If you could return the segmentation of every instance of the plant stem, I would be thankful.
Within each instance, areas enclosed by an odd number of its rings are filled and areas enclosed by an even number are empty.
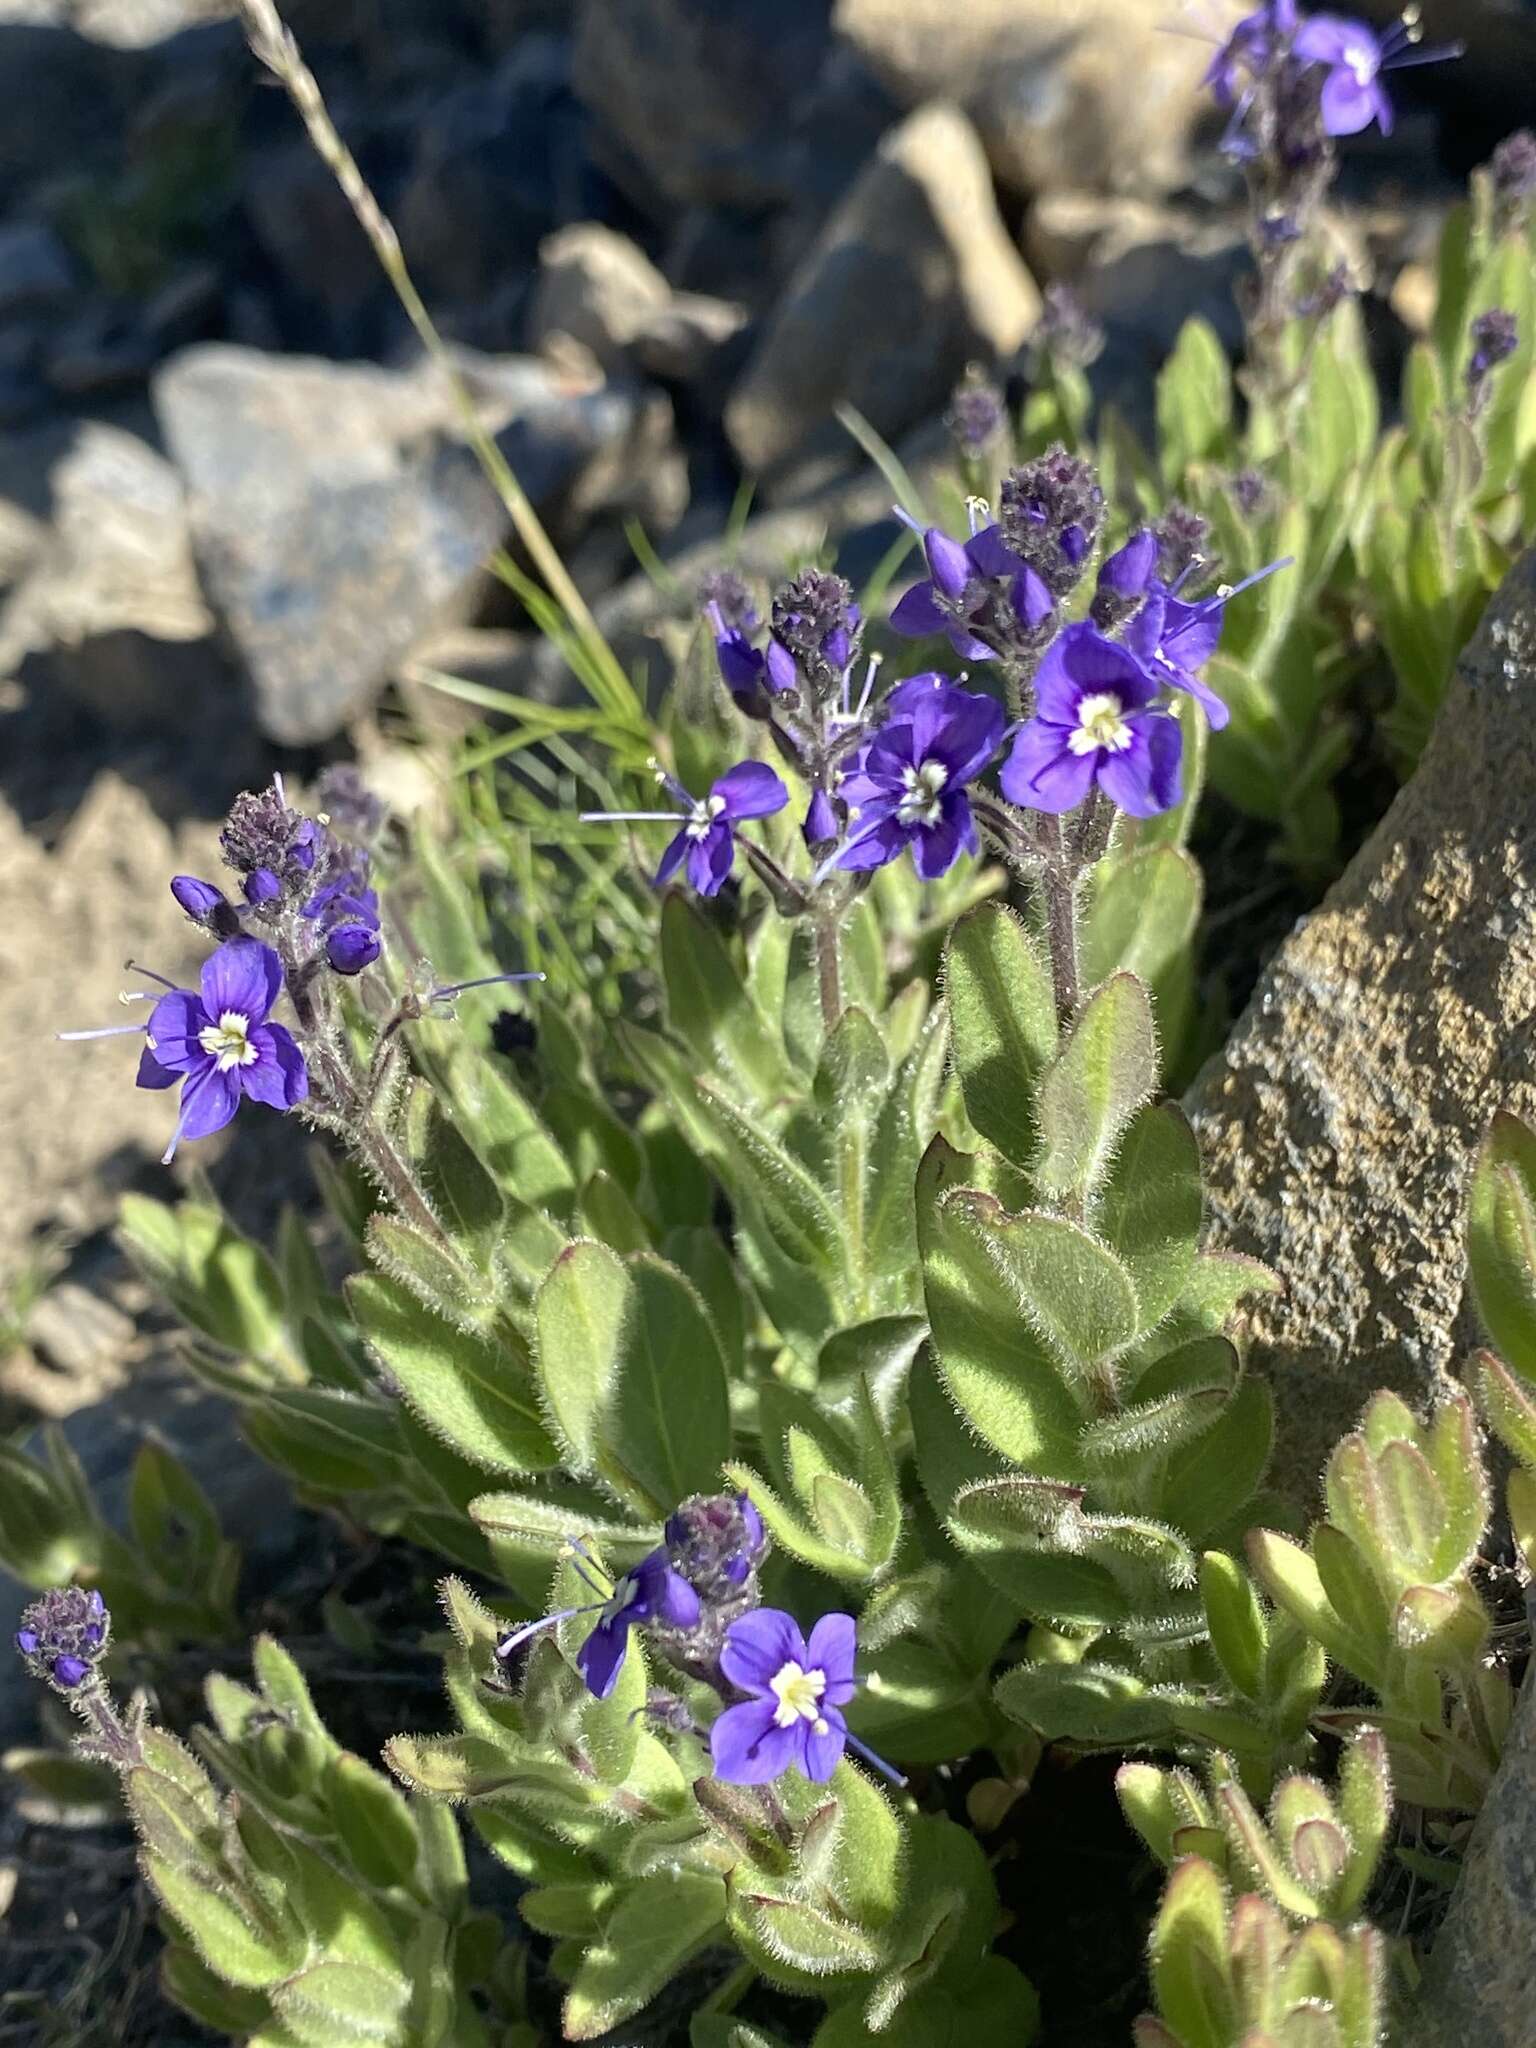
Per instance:
[[[1058,1020],[1064,1032],[1075,1024],[1081,1005],[1077,923],[1077,895],[1078,871],[1068,849],[1064,824],[1060,817],[1042,818],[1041,825],[1044,858],[1039,872],[1046,913],[1046,932]]]
[[[813,914],[819,996],[824,1029],[830,1034],[841,1020],[843,1009],[841,980],[839,920],[837,913],[819,902]]]

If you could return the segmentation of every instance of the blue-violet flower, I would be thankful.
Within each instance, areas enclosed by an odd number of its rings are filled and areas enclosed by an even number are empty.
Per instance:
[[[856,1626],[853,1617],[842,1612],[825,1615],[815,1624],[808,1643],[792,1616],[780,1610],[763,1608],[737,1618],[728,1630],[720,1661],[725,1678],[749,1697],[724,1709],[709,1732],[715,1776],[726,1782],[748,1785],[770,1782],[794,1765],[812,1783],[830,1779],[850,1738],[841,1707],[855,1695]]]
[[[1182,737],[1177,721],[1156,706],[1160,688],[1130,649],[1106,638],[1089,623],[1067,628],[1049,648],[1035,679],[1037,714],[1020,729],[999,777],[1004,792],[1016,805],[1057,814],[1080,805],[1095,783],[1127,815],[1149,818],[1179,802]]]
[[[866,871],[889,863],[910,845],[918,876],[931,881],[947,873],[962,853],[979,851],[979,837],[965,787],[985,770],[1002,743],[1005,722],[1002,708],[990,697],[960,689],[938,674],[912,677],[892,691],[886,702],[887,720],[876,735],[857,752],[839,787],[857,823],[851,839],[829,864],[845,870]]]

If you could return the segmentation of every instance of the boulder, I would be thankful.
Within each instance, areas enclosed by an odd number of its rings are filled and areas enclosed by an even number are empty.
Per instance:
[[[1477,1820],[1447,1916],[1439,1934],[1421,1985],[1394,2038],[1404,2048],[1528,2048],[1536,2003],[1536,1685],[1528,1677],[1518,1701],[1500,1767]]]
[[[181,479],[173,465],[135,433],[105,422],[84,422],[61,448],[40,435],[32,440],[48,464],[52,519],[38,526],[19,581],[0,607],[0,673],[13,674],[26,663],[42,663],[48,679],[117,728],[181,723],[189,701],[205,702],[211,688],[230,692],[214,643],[214,621],[199,588]]]
[[[331,736],[371,705],[389,675],[425,631],[466,614],[479,592],[482,564],[506,533],[506,518],[466,442],[446,379],[430,363],[406,372],[285,357],[209,343],[171,358],[154,381],[154,399],[168,448],[186,483],[194,547],[204,586],[253,681],[261,730],[285,744],[309,744]],[[598,459],[623,446],[638,413],[634,398],[612,387],[573,388],[533,360],[464,358],[461,364],[483,416],[534,503],[543,506],[586,485]]]
[[[986,160],[974,130],[958,108],[936,102],[890,132],[797,269],[727,405],[726,428],[745,468],[764,473],[847,444],[832,415],[838,403],[850,402],[889,440],[941,407],[969,361],[1005,357],[1021,344],[1040,313],[1040,296],[997,211]]]
[[[1066,187],[1151,194],[1171,189],[1183,179],[1189,140],[1202,109],[1201,79],[1212,50],[1194,38],[1172,33],[1168,0],[975,0],[961,8],[946,0],[836,0],[832,23],[898,101],[911,107],[939,95],[959,102],[974,119],[1000,181],[1030,194]]]
[[[17,313],[55,308],[73,295],[78,283],[74,264],[67,249],[49,227],[38,221],[20,220],[0,226],[0,321]]]
[[[870,110],[852,77],[836,76],[833,105],[823,89],[838,52],[828,24],[828,0],[578,0],[573,84],[596,119],[593,147],[603,163],[637,200],[659,216],[686,204],[764,209],[807,195],[807,178],[822,191],[841,189],[871,145]],[[891,114],[882,99],[873,116],[880,126]]]
[[[1198,1078],[1186,1102],[1206,1154],[1212,1241],[1268,1261],[1285,1285],[1249,1313],[1251,1358],[1276,1387],[1279,1435],[1273,1480],[1296,1505],[1312,1508],[1323,1460],[1376,1387],[1392,1387],[1416,1404],[1432,1400],[1477,1334],[1464,1294],[1464,1196],[1472,1158],[1495,1108],[1536,1119],[1536,1072],[1531,1057],[1536,981],[1536,549],[1514,566],[1463,658],[1418,770],[1319,910],[1297,927],[1265,974],[1227,1045]]]

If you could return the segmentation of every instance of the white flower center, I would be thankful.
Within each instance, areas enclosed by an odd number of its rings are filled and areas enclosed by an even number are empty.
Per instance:
[[[701,842],[709,833],[725,809],[725,799],[716,794],[695,802],[685,828],[688,839]]]
[[[1124,719],[1122,701],[1116,694],[1107,692],[1087,695],[1078,704],[1078,726],[1070,734],[1068,743],[1071,753],[1081,756],[1101,749],[1114,753],[1123,752],[1133,744],[1133,733]]]
[[[942,814],[940,795],[948,780],[948,770],[940,761],[928,760],[919,767],[905,767],[902,772],[905,793],[898,803],[896,815],[901,824],[931,827],[938,823]]]
[[[199,1044],[216,1062],[218,1070],[222,1072],[251,1065],[257,1061],[260,1053],[250,1039],[250,1020],[246,1015],[233,1011],[224,1011],[216,1024],[208,1024],[199,1032]]]
[[[784,1664],[770,1682],[770,1688],[778,1702],[774,1717],[776,1725],[787,1729],[802,1719],[811,1722],[817,1735],[828,1731],[819,1704],[827,1683],[825,1672],[819,1669],[805,1671],[798,1662],[791,1660]]]
[[[1359,87],[1365,88],[1372,84],[1377,74],[1377,59],[1375,53],[1361,44],[1351,49],[1344,60]]]

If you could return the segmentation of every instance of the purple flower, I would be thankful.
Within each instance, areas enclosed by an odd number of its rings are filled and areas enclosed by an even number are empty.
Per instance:
[[[51,1590],[25,1608],[13,1642],[32,1674],[65,1693],[78,1690],[107,1652],[111,1621],[100,1592],[72,1586]]]
[[[497,1644],[496,1657],[504,1663],[527,1641],[577,1615],[595,1614],[599,1617],[576,1654],[576,1664],[589,1690],[599,1699],[607,1699],[615,1688],[626,1657],[631,1625],[655,1623],[686,1631],[697,1626],[702,1612],[697,1592],[672,1569],[665,1549],[658,1547],[618,1580],[604,1597],[588,1605],[565,1608],[514,1629]],[[601,1594],[602,1588],[586,1550],[573,1539],[570,1548],[577,1573]]]
[[[1518,131],[1506,138],[1496,149],[1490,161],[1489,170],[1495,199],[1502,213],[1514,220],[1536,196],[1536,134],[1528,129]]]
[[[1311,17],[1301,24],[1292,43],[1293,54],[1301,64],[1322,66],[1321,111],[1325,132],[1334,138],[1361,133],[1374,122],[1389,136],[1395,120],[1392,104],[1381,81],[1385,71],[1441,61],[1462,53],[1459,44],[1425,50],[1417,47],[1418,25],[1405,17],[1380,36],[1367,24],[1341,16],[1324,14]]]
[[[956,688],[940,675],[909,678],[887,698],[887,720],[875,737],[859,750],[842,780],[840,792],[858,821],[852,838],[830,864],[845,870],[863,871],[884,866],[910,845],[918,876],[931,881],[948,872],[962,852],[977,853],[980,842],[965,787],[990,763],[1004,736],[1004,714],[993,698]]]
[[[616,1684],[627,1653],[629,1627],[654,1620],[682,1630],[696,1626],[701,1613],[699,1598],[693,1588],[672,1569],[665,1549],[657,1548],[615,1584],[610,1598],[602,1605],[597,1622],[576,1655],[576,1663],[591,1693],[599,1699],[608,1699]]]
[[[834,842],[839,834],[837,814],[831,799],[825,790],[819,788],[812,792],[802,827],[802,836],[808,849],[815,851]]]
[[[788,790],[779,775],[762,763],[747,761],[733,767],[712,784],[708,796],[695,801],[678,792],[692,807],[684,814],[685,822],[663,854],[654,879],[657,887],[665,885],[685,864],[688,881],[704,897],[718,893],[732,867],[735,855],[735,825],[747,819],[776,814],[788,803]]]
[[[1157,538],[1151,529],[1141,529],[1104,561],[1098,574],[1096,592],[1091,608],[1092,620],[1106,633],[1114,631],[1143,601],[1151,587],[1158,560],[1159,550]]]
[[[1294,0],[1267,0],[1265,4],[1240,19],[1216,53],[1203,80],[1223,111],[1237,106],[1244,83],[1264,72],[1286,39],[1295,32],[1298,17]]]
[[[1124,631],[1124,644],[1144,666],[1153,681],[1193,696],[1203,707],[1213,730],[1222,730],[1231,716],[1224,702],[1197,673],[1217,650],[1223,630],[1225,601],[1217,597],[1195,606],[1185,602],[1157,585]]]
[[[1467,382],[1475,390],[1480,387],[1489,374],[1517,352],[1519,344],[1518,322],[1513,314],[1504,309],[1492,309],[1476,317],[1471,326],[1472,355],[1467,367]]]
[[[776,591],[771,606],[771,636],[764,658],[767,685],[775,693],[798,686],[802,674],[817,697],[830,697],[840,688],[857,653],[863,618],[848,583],[841,576],[810,568]]]
[[[735,826],[743,820],[775,814],[788,803],[788,790],[780,777],[764,764],[750,760],[738,764],[713,783],[707,796],[696,799],[673,777],[658,773],[661,786],[676,806],[670,811],[581,812],[581,822],[682,822],[682,828],[664,851],[654,879],[655,886],[664,886],[686,864],[687,879],[702,896],[715,896],[729,876],[735,857]]]
[[[282,987],[282,968],[276,951],[257,940],[239,937],[226,943],[203,964],[200,993],[176,989],[156,1002],[147,1027],[147,1042],[137,1076],[138,1087],[163,1090],[182,1082],[179,1120],[164,1159],[168,1163],[182,1137],[201,1138],[229,1124],[244,1097],[288,1111],[307,1096],[308,1080],[303,1056],[286,1028],[266,1021]]]
[[[251,905],[258,906],[272,901],[281,895],[283,885],[278,875],[270,868],[257,868],[246,876],[243,885],[244,894]]]
[[[1001,434],[1007,422],[1007,412],[1003,394],[983,373],[973,367],[953,394],[946,423],[962,456],[975,460],[981,459]]]
[[[996,649],[978,637],[972,627],[992,611],[1001,590],[1007,589],[1007,601],[1018,623],[1031,633],[1042,625],[1053,609],[1052,595],[1040,576],[1005,544],[999,527],[993,523],[962,544],[933,526],[921,532],[929,578],[910,587],[892,610],[890,627],[903,637],[924,638],[944,632],[960,659],[979,663],[995,658]]]
[[[1048,651],[1036,676],[1037,714],[1019,731],[1000,775],[1003,792],[1017,805],[1055,814],[1080,805],[1095,783],[1127,815],[1146,818],[1167,810],[1180,800],[1181,731],[1175,719],[1157,708],[1158,685],[1130,649],[1104,637],[1089,623],[1064,630]]]
[[[842,1612],[825,1615],[815,1624],[808,1643],[790,1614],[766,1607],[737,1618],[728,1631],[720,1662],[726,1679],[749,1697],[724,1709],[709,1732],[715,1776],[725,1782],[749,1785],[769,1782],[793,1766],[814,1783],[830,1779],[850,1738],[841,1708],[855,1693],[856,1628],[853,1617]]]
[[[1041,316],[1030,338],[1031,349],[1038,355],[1065,365],[1086,368],[1102,354],[1106,341],[1105,329],[1087,310],[1069,286],[1054,283],[1046,288]]]

